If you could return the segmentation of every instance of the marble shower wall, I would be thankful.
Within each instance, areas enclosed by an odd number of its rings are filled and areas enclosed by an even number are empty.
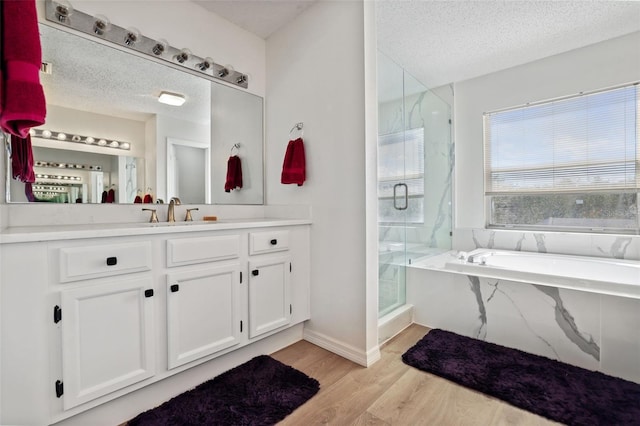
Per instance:
[[[407,303],[414,305],[414,321],[432,328],[439,328],[558,360],[592,370],[596,370],[640,383],[640,335],[637,330],[640,323],[640,300],[617,297],[579,291],[500,280],[475,277],[428,269],[408,267]]]

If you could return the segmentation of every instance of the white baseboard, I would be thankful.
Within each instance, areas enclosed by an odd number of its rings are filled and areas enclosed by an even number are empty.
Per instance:
[[[380,359],[379,345],[370,350],[365,352],[350,345],[320,333],[316,332],[305,327],[303,338],[311,343],[316,345],[365,367],[369,367],[370,366]]]

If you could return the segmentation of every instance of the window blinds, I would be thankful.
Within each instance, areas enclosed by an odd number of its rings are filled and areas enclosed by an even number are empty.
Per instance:
[[[637,83],[628,86],[551,101],[485,114],[484,118],[485,180],[485,194],[490,195],[517,193],[607,191],[616,190],[638,190],[640,186],[640,104],[639,87]]]

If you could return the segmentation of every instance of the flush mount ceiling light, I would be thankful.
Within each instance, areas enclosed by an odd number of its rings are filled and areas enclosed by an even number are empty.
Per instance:
[[[183,95],[169,92],[162,91],[158,97],[158,101],[165,104],[175,106],[180,106],[184,104],[186,100]]]

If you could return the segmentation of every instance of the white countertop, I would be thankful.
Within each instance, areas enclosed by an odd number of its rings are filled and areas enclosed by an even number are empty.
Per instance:
[[[120,223],[32,226],[26,226],[5,228],[0,231],[0,244],[91,238],[162,234],[171,233],[198,232],[219,230],[242,229],[281,226],[310,225],[311,219],[256,218],[246,219],[209,221],[142,223]]]

